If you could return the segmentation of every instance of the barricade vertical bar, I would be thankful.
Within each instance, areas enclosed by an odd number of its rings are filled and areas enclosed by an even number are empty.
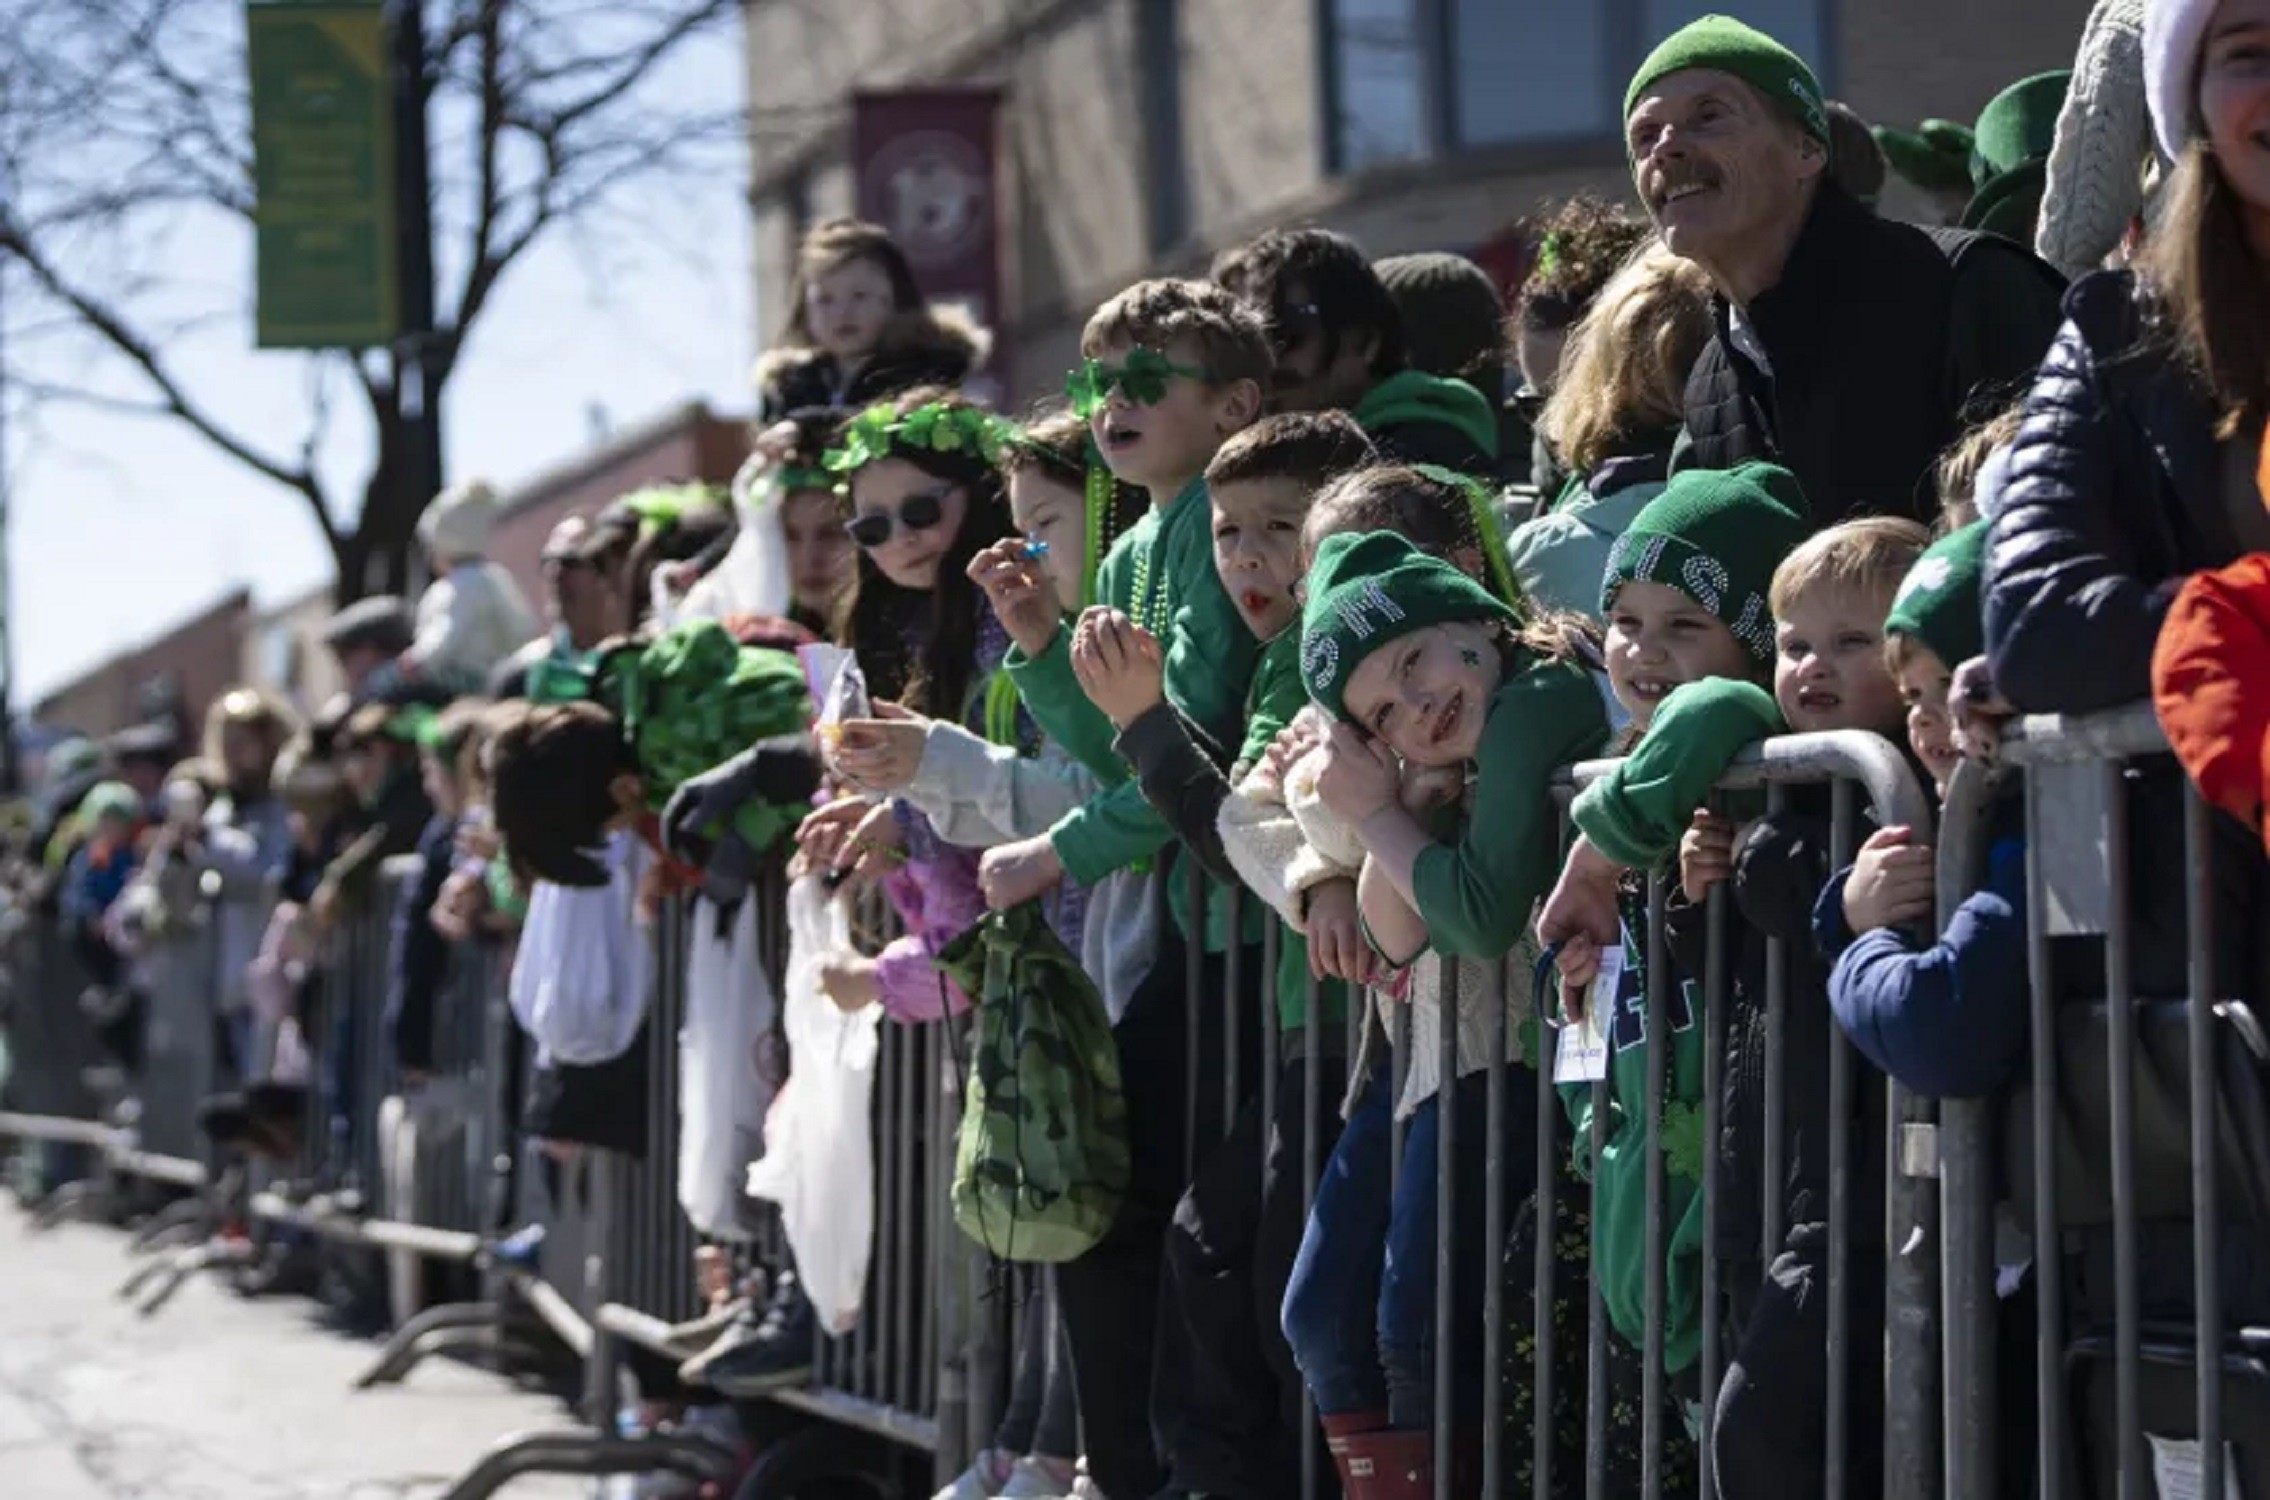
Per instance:
[[[1454,1313],[1457,1170],[1456,1103],[1461,964],[1454,956],[1443,955],[1438,958],[1442,978],[1437,1037],[1438,1090],[1436,1096],[1437,1123],[1435,1273],[1434,1340],[1434,1484],[1436,1500],[1455,1500],[1455,1362],[1453,1352],[1457,1329]]]
[[[1265,1189],[1269,1179],[1271,1153],[1278,1103],[1278,1072],[1285,1052],[1277,1008],[1279,1000],[1279,965],[1282,954],[1282,926],[1272,912],[1264,923],[1262,962],[1261,1046],[1263,1063],[1260,1080],[1261,1112],[1263,1123],[1263,1149],[1261,1157],[1261,1187]]]
[[[878,1039],[879,1044],[875,1101],[882,1168],[876,1183],[878,1221],[897,1203],[905,1133],[900,1127],[895,1079],[901,1061],[898,1030],[886,1022]],[[849,1333],[848,1369],[839,1364],[839,1384],[860,1394],[873,1394],[871,1352],[887,1340],[887,1328],[879,1334],[874,1325],[888,1321],[891,1291],[889,1254],[877,1253],[872,1256],[859,1317]],[[888,1349],[879,1349],[880,1356],[887,1361]]]
[[[1560,1167],[1558,1158],[1560,1102],[1553,1080],[1557,1034],[1539,1022],[1534,1032],[1538,1054],[1527,1060],[1538,1076],[1534,1122],[1535,1180],[1534,1241],[1532,1261],[1533,1332],[1531,1452],[1533,1477],[1530,1493],[1540,1496],[1555,1495],[1553,1414],[1555,1410],[1557,1356],[1554,1315],[1557,1295],[1557,1202]],[[1556,980],[1548,973],[1546,984],[1532,994],[1533,1011],[1539,1018],[1555,1013]],[[1528,982],[1530,975],[1508,974],[1513,983]],[[1496,1489],[1485,1486],[1485,1494],[1504,1494],[1502,1482]]]
[[[902,1063],[899,1075],[899,1119],[908,1136],[895,1211],[892,1323],[893,1337],[887,1384],[879,1384],[895,1407],[908,1408],[915,1393],[910,1377],[917,1362],[910,1333],[914,1326],[917,1272],[912,1229],[927,1205],[919,1194],[927,1175],[923,1165],[936,1146],[933,1118],[936,1078],[924,1076],[924,1064],[932,1059],[923,1043],[934,1040],[934,1028],[901,1029]],[[932,1243],[927,1251],[934,1256],[944,1248]]]
[[[1829,1220],[1824,1493],[1828,1500],[1844,1500],[1848,1477],[1851,1250],[1855,1204],[1851,1118],[1855,1085],[1853,1052],[1839,1030],[1831,1029],[1829,1040]],[[1831,868],[1842,868],[1854,857],[1855,788],[1841,778],[1832,785]],[[1784,1187],[1779,1181],[1766,1184],[1766,1196],[1777,1197]]]
[[[2108,1013],[2109,1116],[2114,1224],[2117,1448],[2120,1494],[2133,1500],[2152,1494],[2145,1465],[2140,1382],[2141,1309],[2138,1280],[2137,1207],[2134,1142],[2134,1012],[2131,911],[2124,905],[2113,914],[2105,944],[2105,979]],[[2105,808],[2106,857],[2108,877],[2120,882],[2128,869],[2129,834],[2121,763],[2108,759],[2098,764],[2099,800]]]
[[[1410,1007],[1403,1004],[1390,1004],[1386,1011],[1386,1028],[1390,1042],[1391,1100],[1390,1155],[1390,1188],[1391,1194],[1399,1184],[1403,1166],[1403,1154],[1407,1127],[1401,1116],[1401,1104],[1408,1077],[1414,1033]]]
[[[1705,909],[1706,933],[1704,988],[1704,1068],[1702,1130],[1704,1146],[1702,1296],[1700,1347],[1701,1430],[1697,1446],[1700,1496],[1716,1494],[1713,1447],[1716,1405],[1722,1374],[1721,1267],[1717,1251],[1722,1191],[1724,1063],[1729,1025],[1730,928],[1726,881],[1719,881],[1708,890]],[[1777,1197],[1781,1184],[1768,1177],[1762,1197]]]
[[[2040,858],[2042,815],[2038,785],[2028,777],[2025,801],[2028,914],[2028,964],[2031,993],[2031,1045],[2033,1061],[2032,1137],[2037,1143],[2057,1140],[2054,999],[2046,911],[2046,881]],[[2065,1433],[2062,1357],[2063,1287],[2053,1259],[2037,1279],[2037,1492],[2048,1497],[2062,1495]],[[2038,1149],[2034,1152],[2035,1246],[2048,1253],[2060,1244],[2055,1152]]]
[[[1322,1079],[1319,1069],[1323,1042],[1322,987],[1312,968],[1304,978],[1302,1086],[1302,1182],[1304,1222],[1313,1208],[1322,1167],[1322,1144],[1317,1126],[1322,1107]],[[1302,1500],[1313,1500],[1322,1486],[1317,1461],[1315,1431],[1317,1421],[1314,1398],[1304,1384],[1302,1394]],[[1351,1019],[1359,1015],[1365,992],[1352,986],[1346,992]]]
[[[2192,1187],[2194,1206],[2194,1271],[2196,1291],[2196,1418],[2201,1454],[2200,1494],[2219,1498],[2225,1495],[2221,1372],[2223,1314],[2218,1250],[2221,1238],[2216,1131],[2214,1047],[2215,1000],[2211,812],[2195,785],[2187,785],[2184,792],[2189,1006],[2187,1033],[2191,1108]]]
[[[1784,939],[1769,936],[1766,948],[1766,992],[1767,998],[1763,1146],[1760,1180],[1768,1185],[1786,1183],[1787,1104],[1788,954]],[[1784,1196],[1780,1191],[1761,1192],[1762,1215],[1760,1263],[1769,1266],[1782,1250],[1786,1233]],[[1786,810],[1787,785],[1775,781],[1768,786],[1768,816],[1778,816]]]
[[[1242,998],[1243,963],[1241,883],[1224,887],[1224,986],[1221,1023],[1224,1048],[1223,1100],[1220,1133],[1226,1137],[1242,1103],[1240,1034]],[[1200,868],[1193,858],[1192,868]]]
[[[1940,1100],[1942,1263],[1941,1315],[1943,1346],[1942,1420],[1945,1439],[1943,1495],[1992,1495],[1998,1482],[1999,1396],[1994,1248],[1995,1183],[1992,1144],[1996,1110],[1987,1100]],[[1980,880],[1994,792],[1991,774],[1979,763],[1967,762],[1957,770],[1940,817],[1938,838],[1937,913],[1942,931]]]
[[[1203,1040],[1201,995],[1204,985],[1204,962],[1206,945],[1205,876],[1196,858],[1184,858],[1183,871],[1186,878],[1187,945],[1185,955],[1185,1071],[1183,1148],[1185,1184],[1194,1178],[1198,1156],[1199,1095],[1202,1075],[1200,1063]]]
[[[1494,1252],[1484,1262],[1482,1293],[1483,1333],[1483,1378],[1481,1422],[1481,1494],[1500,1495],[1503,1460],[1503,1385],[1504,1272],[1499,1260],[1506,1237],[1506,1062],[1509,965],[1501,958],[1490,965],[1479,1001],[1486,1009],[1488,1051],[1485,1108],[1485,1192],[1483,1244]]]
[[[1660,1500],[1663,1482],[1665,1381],[1664,1376],[1664,1323],[1666,1299],[1666,1186],[1662,1146],[1664,1095],[1669,1075],[1671,1041],[1666,1032],[1669,1013],[1670,977],[1664,930],[1666,879],[1659,869],[1647,875],[1646,995],[1647,1019],[1644,1043],[1647,1076],[1645,1186],[1644,1304],[1645,1314],[1641,1471],[1643,1500]]]

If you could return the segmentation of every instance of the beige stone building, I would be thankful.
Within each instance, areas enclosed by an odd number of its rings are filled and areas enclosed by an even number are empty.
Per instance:
[[[1732,12],[1777,35],[1813,62],[1826,89],[1870,120],[1909,124],[1934,115],[1967,121],[2006,83],[2069,63],[2088,0],[1120,0],[751,0],[746,12],[758,305],[769,335],[782,316],[797,241],[806,224],[850,210],[849,97],[854,89],[957,82],[998,84],[1005,96],[1000,137],[1006,292],[996,335],[1013,360],[1020,397],[1048,389],[1072,361],[1082,320],[1100,299],[1144,274],[1201,269],[1215,250],[1273,225],[1310,222],[1354,234],[1374,256],[1519,242],[1521,221],[1544,203],[1584,187],[1629,198],[1617,121],[1624,84],[1651,42],[1704,11]],[[1892,191],[1885,212],[1920,208]]]

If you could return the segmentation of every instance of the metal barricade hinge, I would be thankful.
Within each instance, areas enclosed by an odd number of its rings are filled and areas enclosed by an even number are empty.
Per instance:
[[[1929,1123],[1903,1123],[1900,1128],[1900,1169],[1905,1176],[1924,1179],[1937,1179],[1940,1174],[1940,1156],[1936,1125]]]

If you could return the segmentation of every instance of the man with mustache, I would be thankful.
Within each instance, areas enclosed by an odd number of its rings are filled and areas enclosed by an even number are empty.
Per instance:
[[[1871,512],[1930,520],[1937,511],[1930,480],[1933,461],[1969,423],[1989,415],[2024,389],[2060,322],[2062,279],[2025,249],[1993,235],[1921,228],[1878,219],[1837,184],[1830,171],[1829,118],[1818,83],[1807,65],[1774,39],[1725,16],[1706,16],[1670,36],[1641,64],[1624,101],[1625,139],[1638,194],[1670,251],[1701,266],[1714,282],[1716,335],[1697,363],[1687,389],[1686,433],[1673,468],[1723,469],[1763,459],[1794,470],[1821,526]]]
[[[1336,410],[1348,412],[1389,462],[1432,465],[1481,478],[1494,477],[1501,451],[1494,401],[1464,379],[1435,375],[1414,366],[1396,299],[1354,240],[1335,232],[1308,228],[1271,231],[1216,258],[1211,278],[1264,318],[1277,356],[1267,405],[1271,413]]]

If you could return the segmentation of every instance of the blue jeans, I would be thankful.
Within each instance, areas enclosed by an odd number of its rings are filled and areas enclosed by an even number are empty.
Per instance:
[[[1406,1123],[1400,1175],[1391,1181],[1392,1068],[1375,1070],[1326,1167],[1284,1300],[1283,1329],[1321,1415],[1386,1410],[1392,1427],[1423,1429],[1433,1422],[1440,1094],[1421,1105]],[[1488,1074],[1476,1073],[1450,1090],[1457,1123],[1452,1274],[1455,1388],[1480,1409],[1483,1277],[1496,1273],[1501,1247],[1484,1245]],[[1505,1200],[1508,1213],[1534,1185],[1535,1073],[1514,1065],[1506,1076]]]

